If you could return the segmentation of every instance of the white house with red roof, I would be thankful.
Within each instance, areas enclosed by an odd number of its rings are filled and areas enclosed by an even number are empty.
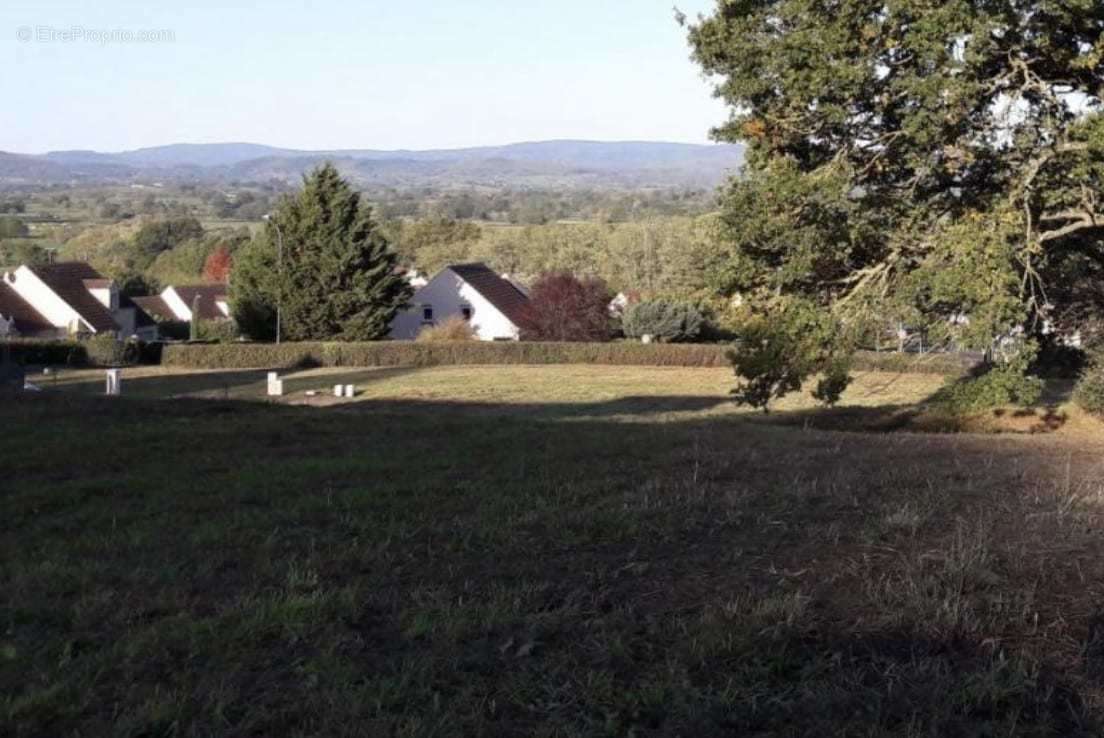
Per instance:
[[[206,321],[218,321],[229,320],[231,316],[227,286],[223,284],[205,284],[201,285],[175,286],[166,287],[159,296],[138,299],[144,307],[170,319],[182,322],[190,322],[194,317],[194,312],[198,309],[198,319]]]
[[[95,335],[110,335],[122,338],[136,336],[145,340],[155,340],[158,334],[156,323],[128,298],[122,295],[113,281],[105,278],[89,265],[81,262],[63,262],[43,265],[24,265],[0,275],[0,320],[4,321],[6,334],[42,338],[84,337]]]
[[[529,299],[517,285],[501,276],[482,263],[450,265],[415,291],[409,308],[396,316],[391,327],[391,337],[398,340],[412,340],[426,327],[437,325],[453,317],[459,317],[469,322],[476,337],[481,340],[518,340],[520,324]]]

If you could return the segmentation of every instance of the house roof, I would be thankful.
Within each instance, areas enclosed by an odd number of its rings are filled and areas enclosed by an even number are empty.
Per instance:
[[[135,311],[135,327],[152,327],[158,325],[158,320],[154,317],[137,302],[138,298],[132,298],[128,296],[120,294],[119,299],[119,306],[124,309],[132,307]]]
[[[525,309],[528,304],[528,297],[509,281],[500,276],[483,263],[450,265],[448,268],[459,276],[511,321],[516,325],[522,321]]]
[[[60,262],[58,263],[30,266],[26,267],[33,273],[75,311],[97,332],[109,332],[119,329],[109,310],[93,296],[85,284],[85,280],[104,281],[104,277],[89,265],[81,262]]]
[[[6,319],[14,321],[16,331],[21,334],[32,334],[53,329],[48,320],[44,317],[20,296],[4,279],[0,279],[0,315]]]
[[[226,285],[220,284],[209,285],[174,286],[173,289],[185,304],[191,310],[197,298],[199,299],[198,311],[200,320],[219,320],[228,317],[218,306],[217,301],[228,302],[228,290]]]
[[[176,320],[175,314],[161,296],[156,295],[154,296],[143,296],[130,298],[137,308],[145,314],[155,320],[160,321],[172,321]]]

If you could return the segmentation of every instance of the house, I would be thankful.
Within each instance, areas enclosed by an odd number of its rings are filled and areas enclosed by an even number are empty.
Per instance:
[[[24,265],[0,276],[5,288],[1,297],[9,314],[4,315],[9,332],[28,337],[59,338],[74,336],[110,335],[121,338],[137,336],[146,340],[156,340],[157,328],[151,318],[128,298],[120,294],[115,282],[105,278],[89,265],[81,262],[63,262],[41,265]]]
[[[529,299],[522,290],[481,263],[453,265],[445,268],[414,293],[409,309],[399,314],[392,323],[391,338],[412,341],[424,327],[436,325],[452,317],[461,317],[471,323],[474,335],[481,340],[519,340],[519,326]]]
[[[37,310],[23,299],[5,279],[0,278],[0,338],[37,335],[53,331],[53,326]]]
[[[231,315],[228,296],[228,290],[226,284],[206,284],[208,285],[169,286],[155,299],[143,298],[149,308],[163,315],[171,315],[171,320],[189,322],[193,319],[193,308],[197,308],[199,320],[218,321],[230,319]]]

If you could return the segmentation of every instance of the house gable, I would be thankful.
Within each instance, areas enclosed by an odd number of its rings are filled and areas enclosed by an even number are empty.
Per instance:
[[[5,282],[19,297],[29,305],[55,329],[71,333],[95,333],[96,329],[74,309],[72,305],[60,296],[33,271],[24,265],[5,275]]]
[[[398,315],[392,325],[392,338],[411,341],[425,326],[438,324],[452,317],[464,317],[470,321],[475,335],[482,340],[517,340],[519,332],[516,320],[527,299],[517,289],[483,265],[459,265],[447,267],[414,293],[410,308]]]
[[[114,290],[113,285],[88,264],[77,262],[61,262],[51,264],[21,267],[14,273],[17,278],[12,284],[21,295],[25,299],[57,327],[65,327],[76,332],[109,333],[117,332],[119,328],[110,308],[93,293],[92,289],[106,290],[109,299]]]
[[[171,309],[177,320],[191,321],[193,306],[198,299],[199,319],[211,321],[223,320],[230,317],[227,286],[219,285],[170,286],[162,292],[161,297],[170,310]]]

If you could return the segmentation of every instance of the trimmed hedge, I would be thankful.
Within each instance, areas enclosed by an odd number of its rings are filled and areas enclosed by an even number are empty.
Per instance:
[[[94,337],[85,341],[30,339],[11,339],[0,342],[0,360],[4,357],[6,347],[10,352],[11,359],[18,364],[29,365],[84,367],[105,367],[128,366],[139,364],[160,364],[162,344],[133,341],[121,342],[109,337]]]
[[[723,345],[646,345],[635,343],[570,343],[461,341],[457,342],[395,342],[254,344],[170,345],[165,347],[162,362],[167,365],[197,368],[287,368],[316,366],[339,367],[382,367],[405,366],[527,364],[586,364],[674,366],[728,366]]]
[[[334,342],[209,344],[171,344],[164,347],[162,364],[179,367],[213,369],[336,367],[379,367],[457,365],[511,365],[568,364],[709,367],[730,367],[726,356],[729,346],[724,344],[644,344],[632,342],[596,343],[494,342],[471,341],[431,343],[388,341],[348,343]],[[976,362],[958,355],[903,355],[859,352],[854,361],[854,369],[869,371],[912,372],[958,375],[967,373]]]
[[[29,339],[17,339],[0,340],[0,360],[5,354],[5,350],[10,351],[11,359],[20,364],[45,365],[88,366],[89,358],[85,345],[76,341]]]

